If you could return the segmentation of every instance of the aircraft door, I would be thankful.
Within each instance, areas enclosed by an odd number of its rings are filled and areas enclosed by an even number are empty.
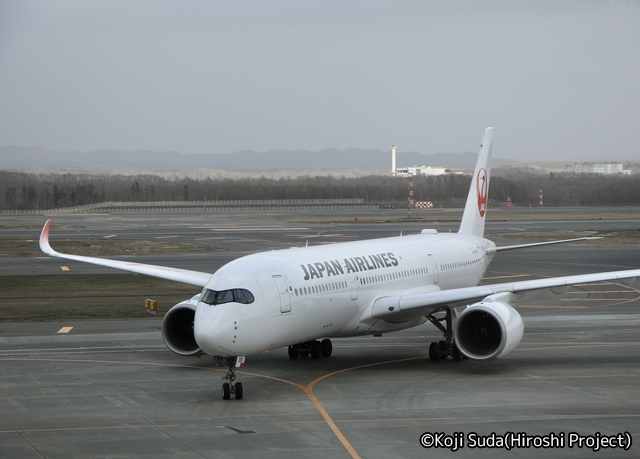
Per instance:
[[[433,254],[428,254],[428,257],[431,265],[433,276],[433,284],[436,285],[439,283],[439,270],[437,262]]]
[[[285,281],[284,277],[280,275],[272,276],[275,283],[279,293],[280,303],[280,309],[281,313],[287,313],[291,312],[291,302],[289,290]]]
[[[358,298],[358,292],[359,278],[356,273],[350,272],[352,273],[349,273],[350,282],[351,296],[351,300],[357,300]]]

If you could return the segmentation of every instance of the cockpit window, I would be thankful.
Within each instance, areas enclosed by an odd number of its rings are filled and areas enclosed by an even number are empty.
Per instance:
[[[217,293],[216,291],[208,289],[204,289],[200,299],[200,301],[209,304],[215,304],[215,297]]]
[[[208,289],[204,289],[200,299],[200,301],[211,305],[215,305],[233,302],[244,304],[249,304],[254,302],[254,297],[252,293],[245,289],[233,289],[221,291],[216,291]]]
[[[254,302],[254,298],[253,294],[249,291],[245,289],[236,289],[233,291],[234,295],[235,301],[239,303],[245,304],[249,304]]]
[[[233,291],[229,290],[225,290],[227,291],[219,291],[216,297],[216,304],[222,304],[226,303],[233,302],[234,298],[233,297]]]

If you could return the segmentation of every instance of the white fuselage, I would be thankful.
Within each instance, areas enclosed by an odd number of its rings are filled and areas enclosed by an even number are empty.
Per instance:
[[[220,291],[235,289],[248,289],[256,299],[250,304],[231,302],[214,305],[201,302],[197,306],[194,324],[194,333],[197,344],[207,353],[220,356],[248,355],[324,337],[346,337],[395,331],[419,325],[426,320],[424,316],[399,323],[392,323],[371,317],[371,306],[376,299],[393,295],[419,293],[478,285],[492,257],[486,255],[486,249],[495,245],[482,237],[454,233],[424,234],[274,251],[247,256],[225,265],[212,276],[205,289]]]

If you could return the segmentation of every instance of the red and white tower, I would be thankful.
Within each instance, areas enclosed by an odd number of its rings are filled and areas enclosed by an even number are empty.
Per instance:
[[[543,207],[543,189],[542,185],[540,185],[539,190],[539,207]]]
[[[411,211],[414,207],[414,203],[413,184],[413,178],[412,176],[408,176],[409,183],[408,190],[408,203],[409,217],[409,219],[411,215]]]

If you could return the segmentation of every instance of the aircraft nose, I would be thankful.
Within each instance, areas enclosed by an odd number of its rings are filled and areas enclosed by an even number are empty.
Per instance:
[[[194,336],[197,344],[203,351],[209,354],[221,356],[231,355],[228,349],[234,338],[235,318],[235,313],[234,308],[224,305],[212,306],[205,303],[200,303],[197,308],[194,323]]]

